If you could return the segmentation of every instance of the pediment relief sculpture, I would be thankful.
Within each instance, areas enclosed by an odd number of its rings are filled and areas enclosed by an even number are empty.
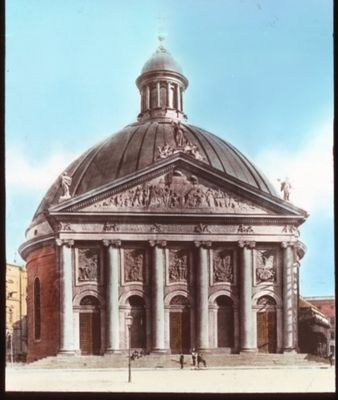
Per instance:
[[[113,195],[106,199],[89,206],[84,209],[89,211],[106,210],[112,211],[127,210],[133,211],[138,210],[149,210],[153,211],[157,210],[161,211],[165,210],[169,211],[180,210],[194,211],[198,210],[216,213],[231,213],[264,214],[268,213],[264,209],[256,205],[250,201],[242,198],[235,194],[206,182],[201,183],[197,176],[177,170],[175,171],[141,184],[119,193]]]

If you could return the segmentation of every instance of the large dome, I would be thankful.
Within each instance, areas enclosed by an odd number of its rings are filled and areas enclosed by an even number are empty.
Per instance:
[[[66,172],[72,177],[71,196],[74,197],[82,194],[118,179],[134,173],[156,162],[159,157],[159,149],[166,144],[173,146],[175,142],[174,131],[171,121],[165,120],[148,120],[147,122],[130,124],[104,141],[90,149],[66,168]],[[186,140],[196,144],[205,163],[219,171],[267,194],[277,196],[275,189],[263,174],[241,153],[232,145],[213,134],[195,126],[181,123]],[[60,179],[57,179],[47,193],[40,205],[33,219],[33,225],[44,218],[43,214],[46,209],[53,204],[57,204],[61,193]]]

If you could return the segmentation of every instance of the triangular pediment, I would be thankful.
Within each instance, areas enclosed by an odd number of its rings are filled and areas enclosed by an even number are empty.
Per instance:
[[[177,157],[176,159],[165,161],[127,177],[115,181],[110,184],[73,198],[49,209],[50,213],[82,213],[86,214],[99,213],[129,213],[134,215],[139,213],[162,214],[209,214],[232,215],[238,214],[249,215],[283,215],[304,216],[304,212],[276,197],[251,188],[235,179],[219,172],[199,162]]]

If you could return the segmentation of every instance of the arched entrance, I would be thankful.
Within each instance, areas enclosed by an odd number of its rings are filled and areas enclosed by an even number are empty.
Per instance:
[[[223,295],[216,298],[216,303],[218,308],[217,311],[217,348],[229,347],[233,347],[234,343],[234,322],[233,301],[228,297]]]
[[[269,296],[264,296],[259,299],[257,303],[258,307],[257,316],[257,347],[259,352],[270,353],[276,353],[277,345],[277,334],[276,303],[274,299]]]
[[[170,305],[170,321],[169,319],[170,327],[170,348],[172,354],[185,353],[190,353],[190,312],[189,303],[188,299],[181,295],[177,295],[171,300]]]
[[[144,349],[146,346],[146,324],[145,311],[144,300],[140,296],[134,295],[128,298],[130,309],[130,313],[133,318],[132,323],[130,330],[130,338],[131,348],[135,348]]]
[[[79,321],[80,333],[80,346],[81,354],[86,355],[95,355],[100,354],[101,341],[100,316],[99,303],[98,299],[93,296],[85,296],[80,303],[81,308],[80,309]]]

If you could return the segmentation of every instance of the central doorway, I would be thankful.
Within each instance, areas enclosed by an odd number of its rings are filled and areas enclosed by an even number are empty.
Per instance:
[[[233,303],[231,299],[227,296],[221,295],[216,299],[217,309],[217,348],[229,348],[233,347],[234,337],[234,320]]]
[[[257,303],[259,307],[257,314],[257,346],[259,352],[268,353],[276,353],[277,347],[276,305],[274,299],[268,296],[264,296],[259,299]]]
[[[179,295],[173,298],[170,303],[170,317],[169,321],[170,325],[170,349],[172,354],[186,353],[190,353],[190,309],[188,299],[183,296]]]
[[[80,339],[80,346],[81,354],[86,355],[96,355],[100,354],[101,341],[100,338],[101,334],[100,323],[100,319],[99,302],[95,297],[91,296],[87,296],[82,299],[80,303],[81,309],[79,317]]]
[[[129,298],[130,313],[133,318],[132,323],[130,330],[130,342],[131,348],[141,349],[145,349],[146,345],[146,326],[145,309],[144,300],[140,296],[134,295]]]

